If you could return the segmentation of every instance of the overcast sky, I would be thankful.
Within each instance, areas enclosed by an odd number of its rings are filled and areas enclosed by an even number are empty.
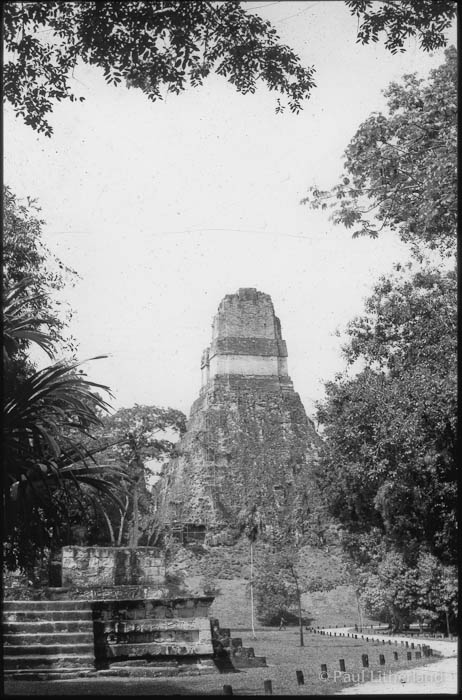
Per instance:
[[[390,272],[393,262],[407,258],[407,251],[390,233],[377,240],[352,240],[349,232],[332,224],[325,212],[313,212],[299,203],[310,185],[332,186],[341,171],[342,153],[361,122],[373,111],[384,110],[383,88],[406,73],[417,71],[423,76],[443,61],[443,51],[425,55],[411,39],[406,54],[391,56],[381,44],[365,47],[355,44],[356,23],[342,2],[249,2],[247,6],[273,22],[283,41],[293,47],[306,65],[315,65],[317,86],[300,114],[275,115],[275,95],[261,85],[255,95],[240,96],[223,78],[211,77],[204,86],[153,104],[138,90],[107,86],[100,71],[82,65],[75,73],[74,91],[87,99],[82,103],[57,105],[50,120],[55,131],[51,139],[36,134],[5,108],[4,145],[4,180],[19,197],[37,197],[42,208],[45,241],[61,260],[78,271],[82,280],[62,294],[75,311],[70,328],[79,343],[79,358],[105,353],[111,356],[88,367],[91,377],[110,386],[116,396],[114,407],[148,404],[177,407],[187,413],[200,388],[200,354],[210,341],[212,319],[222,298],[242,287],[254,287],[271,295],[288,346],[290,374],[309,414],[313,412],[313,402],[323,396],[323,383],[343,368],[339,339],[333,334],[363,309],[363,302],[380,274]]]

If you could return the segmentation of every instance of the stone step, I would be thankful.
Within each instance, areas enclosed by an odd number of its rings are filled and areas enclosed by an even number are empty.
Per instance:
[[[46,600],[47,601],[3,600],[3,612],[12,611],[51,611],[74,610],[86,610],[91,611],[92,605],[90,601],[86,600],[58,600],[54,601]]]
[[[131,677],[135,678],[158,677],[191,676],[219,674],[218,669],[207,666],[204,667],[197,664],[190,664],[173,668],[158,666],[131,666],[133,667],[111,665],[111,668],[97,671],[97,676],[108,677]]]
[[[74,633],[84,633],[93,635],[93,620],[66,621],[59,621],[41,622],[37,621],[21,622],[5,622],[3,625],[3,631],[5,635],[10,634],[49,634],[62,633],[66,632],[71,634]]]
[[[136,659],[112,662],[110,662],[110,668],[131,667],[151,667],[158,666],[164,668],[178,668],[179,664],[178,660],[173,660],[169,659],[167,660],[158,658],[154,661],[147,659]]]
[[[27,669],[17,670],[4,670],[4,677],[9,680],[33,681],[62,680],[82,678],[94,676],[96,672],[93,666],[89,666],[87,667],[81,667],[80,669],[70,668],[58,668],[51,670],[42,670],[44,671]]]
[[[15,622],[35,622],[66,621],[92,621],[92,611],[88,609],[54,610],[25,610],[27,611],[9,609],[3,611],[3,619],[4,623]]]
[[[103,647],[106,651],[107,657],[139,657],[153,655],[193,655],[208,654],[212,655],[213,651],[211,643],[161,642],[152,642],[148,643],[131,643],[111,644]],[[97,645],[97,649],[101,648]]]
[[[51,669],[56,670],[72,668],[94,668],[94,658],[93,654],[88,653],[86,654],[61,654],[49,656],[39,655],[19,655],[15,656],[3,655],[3,666],[4,670],[26,670],[30,669],[45,670]]]
[[[27,647],[34,644],[47,645],[77,645],[85,644],[93,647],[94,642],[93,631],[91,630],[85,632],[77,632],[71,633],[66,631],[62,632],[53,632],[48,634],[32,632],[33,633],[16,632],[14,633],[4,632],[3,637],[3,643],[8,648],[11,646],[20,647],[24,646]]]
[[[145,667],[124,667],[112,668],[108,669],[105,669],[97,671],[97,676],[108,677],[170,677],[177,676],[181,673],[178,668],[152,669]]]
[[[4,650],[10,657],[19,656],[25,657],[32,656],[53,656],[62,654],[67,655],[73,654],[77,655],[91,653],[94,647],[93,642],[76,644],[40,644],[40,641],[36,639],[34,643],[22,645],[5,645]]]
[[[190,670],[186,669],[180,669],[180,676],[194,676],[213,675],[217,675],[220,673],[217,668],[213,669],[206,667],[199,667]]]
[[[247,656],[232,656],[232,664],[237,668],[244,668],[265,667],[267,666],[266,657],[261,656],[255,656],[251,657]]]

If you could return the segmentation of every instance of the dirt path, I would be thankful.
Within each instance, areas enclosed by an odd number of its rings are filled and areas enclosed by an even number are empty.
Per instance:
[[[442,654],[445,658],[439,661],[411,669],[401,671],[377,673],[368,673],[367,668],[363,674],[357,674],[358,685],[341,689],[335,694],[397,694],[401,695],[408,694],[424,695],[429,694],[457,694],[457,641],[428,640],[428,644],[436,651]],[[388,640],[389,636],[382,635],[379,633],[367,632],[368,639]],[[393,640],[413,642],[412,637],[400,636],[393,636]],[[332,632],[351,632],[351,628],[333,628],[325,630]]]

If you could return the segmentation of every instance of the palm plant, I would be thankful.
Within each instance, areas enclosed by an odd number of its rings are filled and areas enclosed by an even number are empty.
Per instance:
[[[14,488],[5,492],[11,495],[33,486],[34,482],[41,481],[43,477],[53,477],[56,481],[77,476],[86,483],[95,486],[93,469],[100,471],[101,467],[89,467],[88,462],[92,453],[78,438],[92,427],[102,424],[96,409],[107,410],[108,405],[93,389],[108,389],[87,379],[74,371],[83,363],[58,361],[25,379],[16,393],[4,405],[3,413],[5,470],[7,479]]]
[[[41,325],[53,326],[56,321],[46,314],[37,317],[32,310],[44,298],[43,294],[38,294],[29,295],[27,292],[32,282],[31,278],[24,278],[9,289],[4,290],[3,307],[3,337],[4,347],[3,352],[4,362],[8,362],[18,351],[24,343],[34,342],[38,345],[52,358],[53,354],[53,342],[50,336],[41,329]]]
[[[97,464],[86,439],[91,429],[101,424],[100,414],[110,407],[96,391],[102,390],[110,394],[108,387],[89,381],[79,367],[83,363],[76,361],[59,361],[39,371],[28,370],[7,383],[7,389],[3,409],[4,480],[3,502],[6,534],[12,536],[25,529],[32,540],[43,542],[50,537],[50,525],[65,514],[70,505],[79,504],[79,492],[96,496],[101,492],[118,501],[113,478],[119,470]],[[35,318],[29,310],[36,298],[27,295],[28,280],[22,280],[4,294],[4,369],[6,375],[17,375],[17,356],[25,358],[30,342],[38,345],[53,358],[53,343],[48,334],[42,330],[42,325],[54,323],[50,318]],[[59,489],[60,499],[53,498]]]

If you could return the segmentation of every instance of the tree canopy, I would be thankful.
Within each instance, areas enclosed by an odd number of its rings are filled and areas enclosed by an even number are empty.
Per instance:
[[[197,87],[212,71],[224,77],[241,93],[255,92],[257,80],[263,80],[270,90],[278,91],[286,100],[291,110],[297,112],[314,85],[314,69],[303,67],[297,55],[281,42],[274,27],[259,16],[245,10],[241,3],[234,0],[221,3],[200,1],[187,2],[173,1],[122,2],[7,2],[4,22],[5,45],[8,55],[4,68],[4,96],[29,126],[48,135],[53,132],[47,118],[55,101],[77,99],[71,87],[72,72],[79,60],[102,69],[107,82],[117,85],[123,81],[129,86],[141,89],[150,100],[162,99],[162,91],[179,94],[188,86]],[[278,100],[278,110],[284,107]]]
[[[257,615],[260,622],[266,625],[274,625],[279,623],[281,615],[298,622],[300,629],[300,636],[301,646],[304,646],[302,625],[308,622],[302,609],[302,593],[326,592],[344,583],[343,568],[338,559],[323,553],[317,550],[314,557],[312,547],[301,547],[287,541],[282,548],[266,552],[263,560],[257,571],[255,579],[255,592],[257,603]]]
[[[388,100],[388,114],[374,113],[362,123],[344,153],[344,171],[337,184],[332,189],[324,191],[313,185],[307,197],[301,201],[309,204],[314,208],[331,209],[333,221],[353,230],[353,237],[367,235],[374,238],[387,229],[396,230],[404,242],[409,243],[418,254],[426,247],[447,254],[453,254],[456,246],[457,204],[457,51],[452,47],[445,52],[446,61],[430,73],[428,80],[417,78],[416,74],[406,75],[401,83],[392,83],[384,93]]]
[[[36,201],[28,198],[27,202],[20,201],[8,186],[3,186],[3,270],[4,293],[15,288],[15,310],[8,308],[7,318],[29,311],[29,323],[34,316],[35,325],[40,323],[46,326],[46,331],[54,348],[59,346],[62,351],[75,352],[75,341],[67,335],[67,326],[71,313],[63,303],[60,293],[66,285],[73,284],[78,276],[76,272],[67,266],[48,249],[43,238],[43,228],[44,222],[40,217],[40,208]],[[23,344],[15,348],[20,351]]]
[[[456,496],[455,469],[456,411],[456,281],[454,272],[443,273],[434,268],[414,274],[410,279],[403,273],[381,280],[367,304],[367,314],[355,319],[348,327],[349,340],[345,349],[346,357],[351,361],[359,360],[363,368],[354,376],[344,375],[326,385],[327,399],[318,406],[318,418],[324,427],[325,444],[322,465],[318,475],[334,513],[354,532],[369,532],[374,525],[399,549],[412,551],[413,546],[424,544],[443,560],[454,562],[456,538],[455,500]]]
[[[455,598],[457,526],[456,509],[456,425],[457,413],[456,370],[456,274],[443,258],[456,252],[457,184],[456,151],[457,132],[456,49],[450,47],[443,64],[431,72],[427,81],[408,74],[400,83],[392,83],[384,93],[388,100],[388,114],[372,114],[359,128],[345,151],[344,172],[338,184],[324,192],[313,186],[304,201],[314,208],[331,209],[333,221],[353,230],[353,238],[364,234],[375,238],[383,231],[395,229],[414,255],[414,263],[395,265],[394,273],[381,278],[366,301],[364,313],[351,321],[346,328],[347,340],[343,352],[348,368],[325,385],[326,397],[317,407],[318,420],[323,428],[324,442],[316,469],[316,481],[329,512],[341,525],[341,544],[357,570],[357,590],[368,613],[399,627],[413,619],[429,620],[448,629],[458,611]],[[364,40],[377,40],[385,19],[406,14],[413,3],[354,3],[347,3],[370,13],[362,30]],[[405,21],[402,30],[388,46],[398,48],[408,29]],[[428,264],[428,248],[439,255],[440,267]],[[446,12],[451,5],[434,3],[434,11]],[[420,4],[423,15],[429,10],[428,3]]]
[[[137,404],[130,408],[121,408],[113,414],[102,417],[101,425],[92,432],[89,448],[93,450],[97,464],[115,466],[118,470],[116,479],[122,492],[121,505],[108,498],[101,498],[100,507],[95,513],[87,528],[89,540],[100,544],[123,545],[134,543],[150,545],[161,541],[165,528],[158,518],[155,505],[155,499],[149,490],[149,479],[153,474],[151,466],[152,461],[161,462],[174,454],[175,444],[171,439],[181,437],[185,430],[186,418],[182,412],[175,409],[141,405]]]
[[[102,69],[106,82],[116,85],[122,83],[142,90],[150,100],[162,99],[165,92],[179,94],[187,87],[198,87],[209,74],[215,73],[226,78],[240,93],[254,92],[259,81],[279,94],[276,111],[282,112],[286,104],[297,113],[315,85],[313,67],[304,67],[292,49],[282,43],[274,26],[237,0],[223,2],[168,0],[125,1],[108,1],[86,2],[6,2],[4,14],[4,34],[6,53],[4,69],[4,97],[13,107],[16,114],[35,130],[51,135],[52,127],[47,119],[56,101],[85,99],[74,93],[72,86],[73,71],[79,60]],[[378,41],[380,33],[386,33],[385,47],[393,52],[403,51],[406,37],[418,36],[421,48],[428,51],[446,45],[445,31],[456,15],[456,4],[448,0],[401,0],[397,2],[374,2],[366,0],[346,0],[351,13],[358,18],[357,40],[366,43]]]
[[[456,424],[457,417],[456,364],[456,272],[425,268],[413,273],[399,266],[394,276],[381,278],[367,302],[365,314],[353,320],[347,328],[348,340],[344,350],[346,358],[356,371],[353,375],[345,372],[326,384],[326,399],[318,405],[318,419],[323,428],[324,443],[316,470],[316,480],[330,513],[342,524],[342,545],[359,567],[375,576],[373,589],[379,581],[387,588],[377,566],[394,552],[417,580],[420,558],[429,554],[442,566],[453,566],[456,560],[457,543]]]
[[[349,8],[351,13],[358,18],[357,42],[365,44],[378,41],[381,33],[385,34],[385,47],[393,53],[406,51],[404,44],[409,37],[418,36],[420,47],[427,52],[446,46],[444,30],[449,28],[456,15],[457,7],[455,0],[386,0],[382,2],[375,0],[346,0],[346,4]]]
[[[442,617],[446,618],[441,626],[449,635],[450,631],[450,620],[453,625],[458,612],[457,595],[457,572],[455,566],[442,566],[440,560],[428,553],[420,553],[414,566],[410,566],[401,553],[389,551],[379,563],[375,572],[369,575],[360,598],[371,616],[383,622],[391,622],[394,628],[398,629],[404,625],[417,620],[421,625],[433,623]]]

